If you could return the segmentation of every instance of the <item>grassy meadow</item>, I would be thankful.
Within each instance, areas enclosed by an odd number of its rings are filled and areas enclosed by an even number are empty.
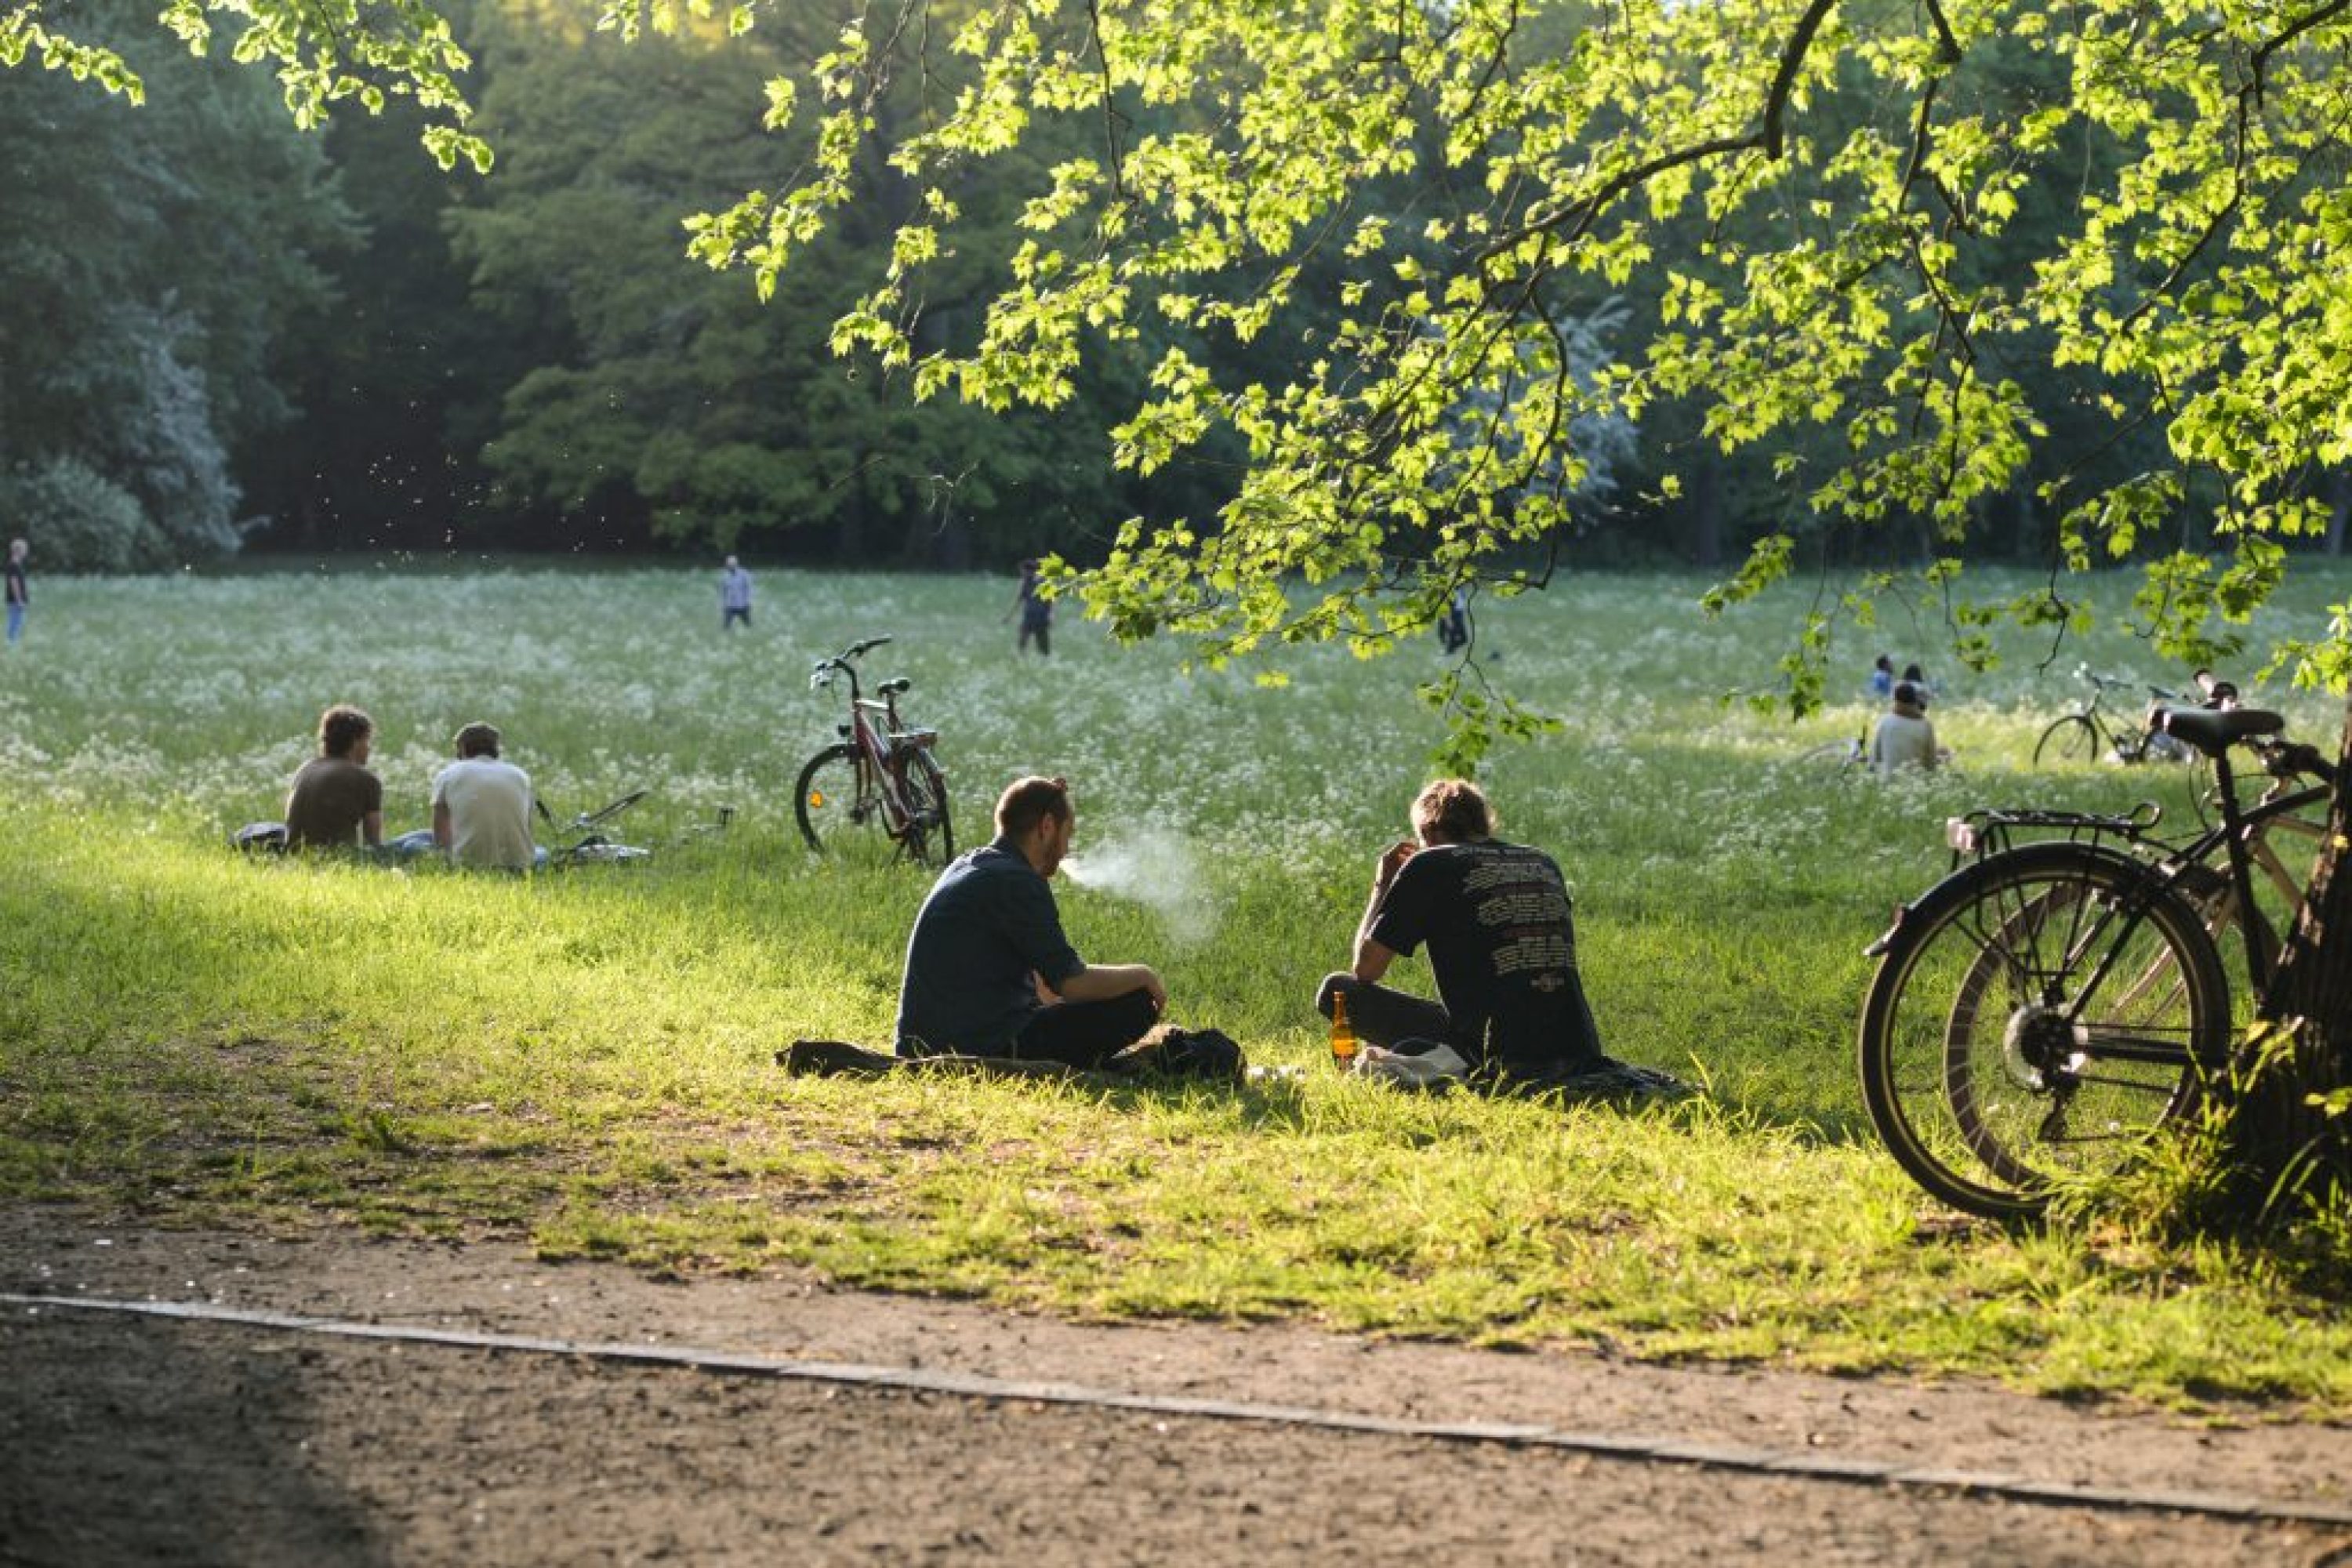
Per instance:
[[[26,643],[0,661],[0,1191],[15,1201],[75,1198],[151,1221],[343,1225],[387,1232],[526,1237],[547,1257],[610,1257],[678,1274],[803,1263],[848,1284],[964,1294],[1075,1315],[1191,1314],[1500,1342],[1610,1343],[1626,1353],[1994,1376],[2022,1386],[2187,1403],[2254,1394],[2352,1412],[2352,1322],[2258,1257],[2096,1225],[2014,1235],[1938,1210],[1874,1144],[1851,1060],[1868,941],[1945,868],[1941,821],[1979,803],[2185,801],[2172,769],[2029,771],[2033,737],[2080,695],[2074,664],[2181,684],[2120,630],[2059,651],[2021,642],[1989,677],[1936,666],[1937,622],[1889,616],[1849,649],[1852,699],[1801,726],[1755,716],[1723,694],[1767,684],[1802,595],[1703,624],[1695,577],[1587,578],[1478,613],[1480,668],[1567,726],[1486,769],[1507,835],[1552,848],[1577,892],[1582,970],[1609,1049],[1705,1085],[1701,1099],[1646,1114],[1395,1093],[1329,1075],[1310,995],[1345,955],[1379,847],[1398,836],[1437,730],[1411,689],[1440,658],[1433,640],[1373,662],[1329,647],[1283,654],[1280,690],[1235,671],[1182,674],[1171,648],[1118,649],[1065,610],[1051,660],[1014,658],[1010,580],[762,574],[754,629],[721,636],[712,573],[334,567],[210,578],[42,581]],[[941,730],[961,847],[983,841],[994,792],[1020,772],[1066,773],[1077,792],[1077,883],[1062,888],[1066,924],[1088,959],[1157,963],[1182,1022],[1225,1028],[1260,1062],[1307,1070],[1235,1090],[787,1079],[772,1053],[799,1036],[887,1041],[904,940],[929,877],[878,858],[813,858],[792,827],[792,781],[839,715],[804,679],[818,655],[886,631],[868,672],[912,677],[908,716]],[[427,785],[461,722],[489,719],[560,816],[638,785],[654,792],[625,826],[653,861],[515,879],[237,857],[225,835],[278,811],[322,705],[341,700],[374,715],[388,834],[425,823]],[[1866,722],[1860,679],[1875,651],[1928,658],[1954,771],[1883,784],[1800,758]],[[2255,630],[2316,633],[2352,573],[2302,580]],[[2266,689],[2313,739],[2333,734],[2338,701]]]

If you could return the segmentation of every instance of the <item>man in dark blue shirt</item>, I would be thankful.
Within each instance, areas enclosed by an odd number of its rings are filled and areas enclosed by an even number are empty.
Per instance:
[[[1475,784],[1448,779],[1431,784],[1416,798],[1412,817],[1418,843],[1398,843],[1383,855],[1355,945],[1353,970],[1327,977],[1318,996],[1318,1009],[1328,1017],[1335,994],[1346,994],[1351,1026],[1365,1043],[1392,1048],[1415,1040],[1446,1044],[1467,1063],[1473,1080],[1535,1086],[1588,1070],[1606,1063],[1578,972],[1570,901],[1559,868],[1548,854],[1492,837],[1492,810]],[[1441,1001],[1435,1004],[1379,984],[1395,958],[1412,953],[1426,942]]]
[[[955,860],[940,878],[919,913],[907,952],[897,1033],[898,1054],[1006,1057],[1094,1067],[1144,1036],[1166,1007],[1167,994],[1157,973],[1147,965],[1088,965],[1064,935],[1049,881],[1067,854],[1075,821],[1066,780],[1027,777],[1008,787],[995,808],[996,840]]]

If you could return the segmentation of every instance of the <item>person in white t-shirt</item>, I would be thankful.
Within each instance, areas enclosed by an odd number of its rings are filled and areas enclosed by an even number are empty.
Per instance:
[[[1942,759],[1932,725],[1926,717],[1925,701],[1917,687],[1908,680],[1895,684],[1890,710],[1879,719],[1870,742],[1869,760],[1874,771],[1886,775],[1911,765],[1933,771]]]
[[[523,770],[500,759],[501,732],[488,723],[473,722],[459,731],[456,738],[457,761],[440,772],[432,785],[433,840],[457,865],[526,871],[535,861],[530,822],[533,801],[530,779]]]

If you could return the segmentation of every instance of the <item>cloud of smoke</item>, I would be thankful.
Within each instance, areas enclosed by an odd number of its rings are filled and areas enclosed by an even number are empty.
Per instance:
[[[1063,861],[1059,873],[1076,883],[1141,904],[1163,920],[1175,942],[1194,947],[1206,942],[1216,925],[1216,905],[1198,868],[1196,854],[1171,835],[1148,832],[1111,845],[1093,848]]]

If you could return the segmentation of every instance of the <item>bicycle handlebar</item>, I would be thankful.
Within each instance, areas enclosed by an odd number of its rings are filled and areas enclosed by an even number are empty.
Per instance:
[[[2133,679],[2102,675],[2084,667],[2078,669],[2077,674],[2101,693],[2110,690],[2125,690],[2143,684],[2153,700],[2168,702],[2183,700],[2182,695],[2151,683],[2144,683]]]
[[[2275,778],[2286,780],[2307,776],[2330,785],[2336,783],[2336,770],[2316,748],[2306,742],[2286,741],[2283,739],[2257,740],[2247,742],[2260,757],[2266,772]]]
[[[812,670],[810,687],[814,689],[829,685],[832,673],[837,670],[850,673],[855,679],[854,661],[874,648],[892,642],[892,637],[887,634],[853,643],[837,655],[816,661]]]

